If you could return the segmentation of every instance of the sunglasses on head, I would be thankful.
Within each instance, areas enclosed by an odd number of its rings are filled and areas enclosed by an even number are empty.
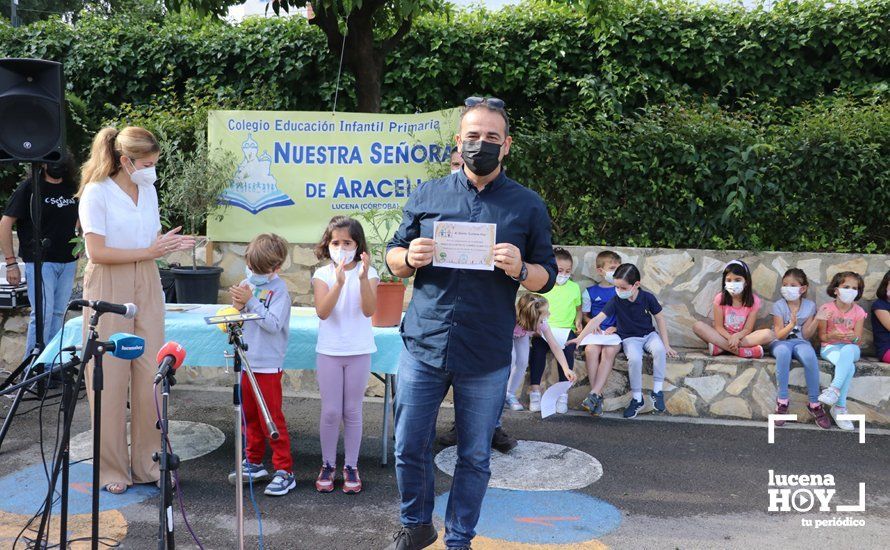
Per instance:
[[[464,104],[467,107],[472,107],[482,103],[486,104],[497,109],[505,109],[505,102],[501,99],[493,97],[484,98],[476,96],[472,96],[465,99]]]

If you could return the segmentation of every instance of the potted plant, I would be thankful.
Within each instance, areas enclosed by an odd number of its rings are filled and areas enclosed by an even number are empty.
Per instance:
[[[398,326],[401,321],[406,286],[403,279],[393,276],[386,267],[386,244],[393,233],[400,223],[402,214],[401,209],[380,210],[376,209],[367,211],[354,215],[363,222],[372,263],[378,270],[380,281],[377,288],[377,306],[372,317],[372,325],[376,327],[387,327]]]
[[[211,156],[205,141],[199,139],[195,150],[190,153],[182,151],[167,140],[162,140],[162,177],[161,208],[170,226],[182,225],[182,234],[198,235],[205,230],[207,219],[212,216],[217,220],[223,219],[225,207],[220,207],[219,197],[228,188],[235,170],[234,156]],[[195,303],[212,304],[218,302],[219,281],[223,268],[212,266],[199,266],[197,260],[197,247],[206,240],[196,239],[192,252],[191,266],[169,267],[173,274],[177,303]]]

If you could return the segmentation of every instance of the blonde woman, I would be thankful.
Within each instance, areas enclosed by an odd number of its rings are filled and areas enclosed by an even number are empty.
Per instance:
[[[180,227],[162,235],[155,181],[160,149],[156,138],[147,130],[137,127],[127,127],[122,130],[104,128],[94,138],[89,160],[82,167],[80,190],[79,215],[89,261],[85,270],[83,299],[136,304],[138,311],[133,320],[112,314],[102,315],[98,327],[100,337],[105,338],[116,332],[130,332],[145,339],[145,353],[137,360],[125,361],[106,355],[103,360],[104,387],[102,395],[100,458],[100,483],[109,493],[122,494],[133,483],[155,483],[159,478],[158,464],[152,461],[152,453],[158,449],[153,381],[156,370],[154,359],[164,340],[164,301],[156,259],[175,251],[189,248],[195,243],[193,238],[177,234]],[[130,402],[131,430],[131,451],[127,443],[127,398]],[[86,371],[87,389],[91,389],[93,364],[89,364]],[[91,310],[84,309],[84,336],[86,329]],[[91,409],[94,405],[92,391],[88,391]]]

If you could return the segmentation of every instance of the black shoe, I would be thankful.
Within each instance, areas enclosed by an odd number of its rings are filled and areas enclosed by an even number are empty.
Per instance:
[[[397,533],[393,535],[393,543],[385,549],[387,550],[420,550],[433,544],[438,538],[437,532],[432,524],[422,524],[414,527],[407,527],[403,526]]]
[[[496,427],[492,440],[492,448],[493,448],[502,453],[508,453],[518,445],[518,442],[504,431],[502,427]]]
[[[440,446],[445,447],[453,446],[457,444],[457,434],[455,425],[452,423],[451,430],[437,437],[436,441]]]

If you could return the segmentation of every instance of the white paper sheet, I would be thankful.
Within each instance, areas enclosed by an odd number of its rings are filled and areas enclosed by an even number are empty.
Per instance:
[[[494,255],[493,251],[496,241],[496,224],[488,223],[437,221],[434,225],[435,252],[433,258],[433,266],[463,269],[486,270],[494,270]]]
[[[571,329],[567,328],[559,328],[551,327],[551,331],[559,346],[559,347],[564,348],[569,336]]]
[[[587,336],[580,344],[581,346],[590,345],[617,345],[621,344],[621,339],[616,333],[607,335],[603,334],[592,334]]]
[[[541,415],[543,419],[556,413],[556,404],[559,397],[567,392],[573,383],[569,381],[564,382],[559,382],[549,387],[543,394],[541,402]]]

